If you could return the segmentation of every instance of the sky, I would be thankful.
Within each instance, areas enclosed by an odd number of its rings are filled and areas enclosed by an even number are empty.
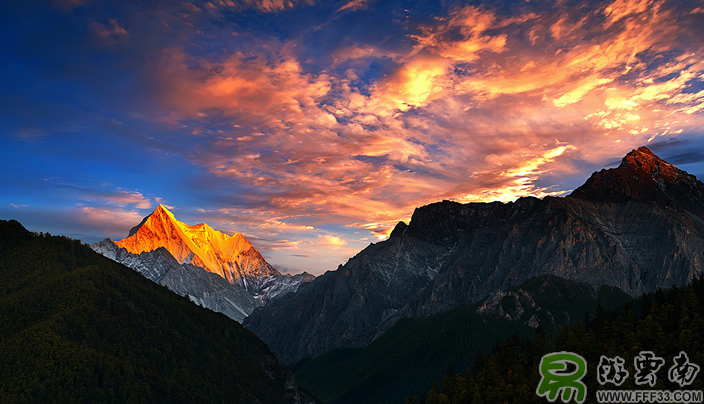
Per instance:
[[[617,0],[613,1],[526,0],[516,1],[249,0],[173,1],[29,0],[4,4],[0,20],[0,170],[0,219],[17,219],[30,230],[61,234],[93,243],[108,237],[119,240],[161,203],[188,225],[205,222],[224,233],[241,232],[280,272],[320,274],[333,269],[371,243],[385,239],[398,221],[409,221],[416,207],[446,199],[462,202],[511,201],[524,196],[562,196],[581,185],[593,171],[616,166],[628,151],[644,145],[683,170],[704,179],[704,1]]]

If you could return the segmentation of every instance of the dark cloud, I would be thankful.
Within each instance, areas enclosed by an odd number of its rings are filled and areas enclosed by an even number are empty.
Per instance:
[[[693,164],[698,163],[704,162],[704,152],[699,151],[697,152],[692,152],[680,154],[668,157],[667,161],[675,165]]]

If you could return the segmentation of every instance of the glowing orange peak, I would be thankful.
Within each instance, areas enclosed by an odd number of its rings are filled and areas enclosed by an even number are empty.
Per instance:
[[[138,254],[164,247],[181,263],[189,263],[203,268],[210,272],[217,273],[232,282],[234,278],[246,275],[259,276],[278,272],[266,262],[240,232],[230,236],[214,229],[205,223],[190,226],[178,221],[166,207],[159,205],[152,214],[147,217],[136,227],[130,231],[130,236],[115,243],[132,253]]]

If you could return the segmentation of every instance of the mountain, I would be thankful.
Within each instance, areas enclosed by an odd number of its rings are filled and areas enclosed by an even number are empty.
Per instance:
[[[666,210],[686,210],[701,218],[704,214],[704,207],[701,203],[704,198],[704,186],[696,177],[684,171],[661,159],[644,146],[631,152],[623,158],[621,164],[616,168],[593,173],[586,183],[574,191],[571,196],[577,198],[599,202],[609,202],[620,203],[632,201],[637,201],[651,206],[656,205]]]
[[[214,230],[205,223],[189,226],[175,219],[174,215],[162,205],[159,205],[153,213],[148,216],[137,226],[131,229],[128,237],[115,243],[119,247],[123,248],[128,252],[134,254],[151,251],[163,246],[180,263],[188,263],[219,275],[231,283],[241,283],[246,286],[246,277],[261,277],[281,274],[263,259],[260,253],[239,232],[231,236]]]
[[[29,232],[17,221],[0,221],[0,314],[0,403],[58,402],[125,402],[148,403],[186,402],[287,403],[315,403],[316,399],[298,388],[291,370],[281,364],[262,341],[239,324],[220,314],[199,307],[141,276],[131,269],[97,254],[77,240]]]
[[[183,296],[187,296],[195,303],[226,315],[240,322],[257,307],[297,290],[301,283],[311,281],[315,277],[306,273],[293,276],[283,275],[270,265],[252,245],[239,233],[229,236],[213,229],[206,224],[189,226],[177,220],[169,210],[160,204],[155,211],[130,230],[128,237],[116,242],[108,238],[91,246],[96,252],[136,270],[152,280]]]
[[[430,286],[409,304],[405,315],[418,316],[441,312],[461,304],[473,303],[495,289],[503,289],[531,277],[548,273],[590,284],[615,286],[633,296],[663,288],[686,284],[694,275],[702,273],[704,249],[704,184],[691,175],[662,160],[644,146],[625,155],[619,167],[594,173],[585,184],[565,198],[521,199],[512,204],[458,204],[446,201],[421,208],[414,213],[411,225],[442,232],[453,231],[458,234],[457,243],[462,246],[453,252]],[[460,217],[458,221],[447,221],[453,215]]]
[[[422,317],[475,303],[494,291],[506,289],[533,277],[549,274],[599,287],[605,285],[616,287],[632,296],[675,285],[684,285],[702,270],[704,251],[704,185],[694,177],[665,162],[644,147],[627,154],[618,168],[594,173],[586,183],[567,197],[521,198],[514,202],[471,203],[465,204],[449,201],[438,202],[416,209],[409,224],[399,223],[388,240],[369,246],[336,271],[327,272],[284,300],[256,309],[243,324],[263,339],[283,362],[292,363],[338,348],[362,348],[403,317]],[[385,281],[399,276],[406,280],[402,287],[384,287]]]
[[[433,381],[451,366],[457,369],[465,369],[473,363],[477,352],[489,352],[497,344],[516,334],[525,337],[531,336],[538,326],[555,333],[565,323],[584,322],[584,312],[595,313],[599,305],[608,310],[630,300],[630,296],[615,288],[604,286],[598,289],[590,285],[567,280],[551,275],[543,275],[503,291],[496,291],[485,299],[470,306],[462,306],[434,316],[402,320],[361,350],[338,350],[323,354],[301,365],[295,371],[297,381],[309,391],[327,403],[366,403],[385,404],[400,403],[409,392],[430,390]]]
[[[255,310],[244,322],[245,326],[263,338],[280,359],[288,363],[294,363],[303,358],[315,356],[335,348],[362,348],[372,340],[378,331],[378,326],[404,307],[408,301],[432,280],[443,263],[450,250],[446,244],[432,240],[422,240],[404,232],[401,225],[388,241],[370,245],[335,271],[329,271],[309,283],[302,284],[297,291],[286,298],[271,302],[266,307]]]

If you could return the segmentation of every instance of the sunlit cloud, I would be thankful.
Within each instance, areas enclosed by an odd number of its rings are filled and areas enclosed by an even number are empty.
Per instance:
[[[194,6],[198,12],[204,11],[213,16],[222,17],[229,12],[241,12],[250,10],[254,10],[265,13],[277,13],[294,8],[310,6],[316,3],[316,0],[210,0],[204,2],[201,7]]]
[[[150,209],[152,206],[152,202],[147,198],[138,192],[132,192],[119,190],[112,192],[104,192],[98,191],[86,193],[83,197],[84,199],[93,200],[101,200],[113,205],[124,207],[128,205],[132,205],[138,209]]]
[[[467,6],[454,11],[446,18],[437,17],[437,23],[421,27],[421,34],[411,35],[417,42],[417,50],[431,48],[436,49],[438,54],[443,57],[454,61],[471,62],[479,58],[484,52],[502,53],[506,48],[507,35],[502,33],[493,35],[488,33],[488,30],[520,21],[524,22],[531,18],[528,17],[499,22],[494,12],[471,6]],[[453,40],[449,38],[458,33],[462,36],[460,40]]]
[[[76,217],[80,224],[91,228],[95,230],[99,230],[107,234],[119,234],[127,228],[130,228],[141,221],[142,217],[137,211],[114,208],[80,207]]]
[[[319,245],[325,248],[329,248],[335,250],[347,245],[347,241],[337,236],[329,235],[319,235],[318,237],[319,241]]]
[[[155,197],[154,200],[156,204],[158,204],[162,205],[168,209],[170,210],[174,210],[177,209],[177,206],[171,205],[166,204],[166,203],[163,199],[159,197]]]
[[[467,201],[513,200],[522,196],[562,195],[571,189],[560,183],[537,184],[546,175],[574,174],[573,158],[596,163],[653,140],[653,128],[669,114],[694,114],[701,109],[702,94],[682,92],[704,72],[701,58],[695,51],[677,51],[678,26],[675,11],[650,1],[617,1],[587,13],[561,8],[506,17],[489,8],[466,6],[418,26],[407,35],[413,45],[404,53],[361,44],[343,48],[333,56],[334,69],[305,67],[295,54],[294,43],[265,42],[255,51],[250,48],[221,59],[194,63],[186,53],[174,49],[165,54],[159,74],[166,80],[166,104],[182,117],[178,121],[206,119],[223,113],[237,124],[206,137],[191,158],[218,176],[256,187],[263,207],[255,214],[277,218],[267,226],[274,230],[296,220],[315,225],[325,222],[360,228],[383,239],[398,220],[408,220],[414,207],[440,199]],[[358,78],[365,68],[361,60],[392,60],[391,70],[363,90]],[[657,56],[668,52],[683,52],[666,63]],[[365,6],[361,1],[343,5],[345,10]]]
[[[351,0],[338,9],[337,12],[340,12],[346,10],[354,11],[366,8],[372,3],[376,1],[377,0]]]
[[[140,17],[131,11],[114,15],[94,15],[85,21],[90,48],[122,57],[125,68],[110,78],[120,84],[125,71],[135,71],[133,97],[100,107],[116,115],[102,120],[100,128],[149,149],[155,156],[178,156],[190,175],[186,185],[171,194],[121,182],[115,186],[63,186],[69,196],[92,209],[84,212],[97,224],[112,210],[118,214],[127,230],[158,203],[168,202],[187,223],[207,222],[219,230],[245,233],[263,253],[267,250],[281,267],[302,269],[317,256],[327,256],[326,266],[338,264],[372,240],[385,239],[399,220],[408,221],[416,207],[444,199],[460,201],[509,201],[525,196],[563,195],[581,184],[591,173],[639,146],[665,144],[677,140],[700,141],[704,128],[704,44],[698,36],[703,7],[656,0],[618,0],[586,3],[572,8],[561,2],[519,2],[509,10],[489,2],[471,5],[409,5],[395,8],[392,3],[356,0],[327,3],[310,0],[215,0],[157,7]],[[23,144],[49,142],[53,132],[28,119],[12,131]],[[92,2],[62,1],[63,9],[91,8]],[[371,26],[364,22],[379,16],[371,12],[387,13]],[[175,194],[190,189],[186,204]],[[127,131],[131,120],[145,126]],[[112,100],[114,87],[100,98]],[[84,89],[104,81],[95,78]],[[6,204],[30,199],[12,198]]]

